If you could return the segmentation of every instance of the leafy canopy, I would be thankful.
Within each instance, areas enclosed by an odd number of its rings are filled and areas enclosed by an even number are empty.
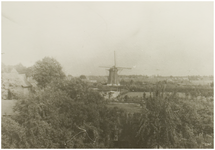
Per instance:
[[[48,57],[46,57],[41,60],[43,61],[37,61],[33,67],[32,71],[33,73],[33,78],[38,82],[38,86],[43,87],[43,88],[47,86],[47,84],[48,84],[52,81],[60,78],[61,79],[65,78],[65,74],[64,73],[62,70],[62,66],[60,64],[56,59]]]

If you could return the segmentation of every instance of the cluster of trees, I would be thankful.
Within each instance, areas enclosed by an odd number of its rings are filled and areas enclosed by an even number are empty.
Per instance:
[[[189,81],[190,80],[194,80],[205,79],[209,79],[213,80],[213,75],[207,76],[201,76],[197,75],[199,76],[188,76]]]
[[[163,88],[159,88],[155,90],[155,97],[146,99],[146,113],[144,113],[145,117],[142,117],[142,127],[138,132],[144,136],[146,141],[151,144],[156,144],[158,148],[159,146],[171,148],[192,148],[194,147],[199,148],[204,146],[203,143],[208,142],[206,136],[211,136],[211,147],[213,147],[213,117],[212,119],[213,113],[213,102],[207,103],[209,102],[204,102],[200,100],[198,101],[190,101],[183,99],[178,98],[174,93],[169,96],[163,96]],[[154,136],[152,142],[149,138],[150,136]],[[202,117],[206,115],[207,121]],[[209,109],[205,112],[202,112],[206,109]],[[202,136],[202,139],[199,138]]]
[[[46,57],[42,61],[38,61],[32,68],[31,76],[38,82],[38,88],[27,97],[21,97],[13,110],[17,113],[12,116],[2,116],[2,148],[120,148],[153,148],[157,147],[172,148],[202,148],[206,142],[212,149],[214,141],[210,141],[213,137],[213,105],[208,103],[187,101],[179,99],[174,93],[167,97],[163,95],[163,84],[158,84],[154,90],[155,96],[146,99],[141,112],[130,114],[124,110],[116,107],[112,108],[108,107],[105,100],[98,92],[90,90],[88,83],[84,82],[79,78],[66,78],[61,66],[55,59]]]
[[[107,108],[104,104],[104,99],[100,94],[89,89],[87,84],[78,78],[67,79],[65,75],[62,71],[62,67],[60,65],[55,59],[46,57],[42,61],[38,61],[32,68],[32,75],[38,83],[38,89],[37,89],[27,97],[20,97],[20,99],[17,103],[14,109],[17,114],[10,117],[5,115],[2,119],[2,147],[5,148],[76,148],[105,147],[110,146],[109,142],[112,141],[112,130],[116,124],[118,115],[116,114],[121,111],[116,108]]]
[[[159,81],[161,82],[157,82],[157,83],[161,83],[166,85],[165,90],[167,92],[173,92],[175,91],[188,94],[192,96],[203,96],[207,97],[209,96],[213,96],[213,86],[209,87],[210,86],[204,87],[206,86],[181,86],[175,83],[169,83],[166,81]],[[138,81],[135,82],[132,80],[129,81],[131,82],[127,82],[123,80],[121,80],[120,84],[124,86],[124,88],[130,91],[141,92],[152,92],[154,88],[156,85],[156,83],[149,83],[150,82],[143,84],[142,82]]]
[[[157,148],[161,147],[166,148],[213,148],[213,136],[214,138],[213,129],[213,101],[208,101],[206,102],[201,100],[189,101],[178,97],[176,92],[168,96],[164,94],[164,85],[157,84],[153,92],[153,97],[149,97],[145,99],[145,104],[141,106],[143,106],[141,115],[137,119],[132,121],[128,130],[130,136],[134,135],[130,140],[134,139],[134,142],[130,142],[130,147],[145,148]],[[135,119],[135,117],[132,118]]]

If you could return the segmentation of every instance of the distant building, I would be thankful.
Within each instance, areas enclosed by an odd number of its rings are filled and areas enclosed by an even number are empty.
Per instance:
[[[89,80],[89,82],[93,83],[97,83],[97,80]]]
[[[180,79],[187,81],[189,81],[189,78],[187,77],[183,77]]]
[[[90,80],[87,78],[85,79],[81,79],[82,81],[90,83],[97,83],[97,80]]]
[[[104,93],[101,95],[104,95],[104,98],[107,99],[114,99],[121,93],[118,91],[109,91],[109,90],[105,92],[104,91],[100,93]]]
[[[193,87],[193,85],[191,83],[187,82],[186,82],[179,83],[180,86],[185,87]]]
[[[29,81],[28,82],[25,74],[20,74],[13,68],[9,73],[7,72],[3,72],[2,75],[2,99],[13,99],[17,96],[15,95],[26,95],[30,92],[32,88],[32,84]]]

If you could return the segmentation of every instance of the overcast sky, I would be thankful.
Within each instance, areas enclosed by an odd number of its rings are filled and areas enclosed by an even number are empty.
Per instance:
[[[106,70],[98,66],[113,66],[114,62],[114,51],[116,51],[117,66],[130,67],[134,69],[128,70],[124,70],[119,74],[168,75],[212,75],[213,73],[213,10],[213,2],[2,2],[2,53],[3,51],[2,61],[7,65],[14,65],[20,63],[27,67],[32,65],[37,61],[47,56],[56,58],[61,64],[65,72],[74,76],[83,74],[88,75],[108,75]]]

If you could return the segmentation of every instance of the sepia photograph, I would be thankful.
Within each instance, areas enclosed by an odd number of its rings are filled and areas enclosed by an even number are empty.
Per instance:
[[[214,1],[81,1],[1,1],[1,149],[8,149],[113,149],[214,149]]]

